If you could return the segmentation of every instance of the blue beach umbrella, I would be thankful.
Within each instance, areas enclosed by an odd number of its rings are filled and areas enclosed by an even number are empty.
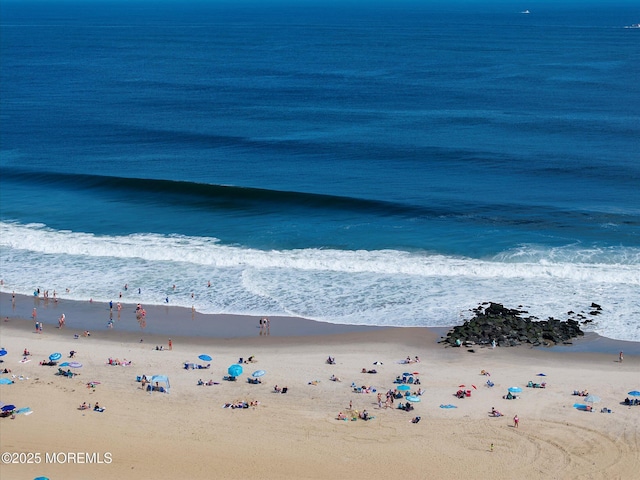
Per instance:
[[[61,353],[59,353],[55,352],[57,353],[53,353],[49,356],[49,360],[51,361],[55,361],[59,360],[62,356]]]
[[[231,376],[235,377],[240,376],[243,372],[243,368],[241,365],[237,364],[232,364],[232,365],[228,367],[228,374]]]
[[[1,350],[0,348],[0,356],[3,356],[7,354],[8,353],[6,349],[2,348]]]
[[[34,480],[50,480],[48,479],[50,478],[41,476],[39,477],[34,478]]]
[[[628,391],[628,395],[633,396],[640,396],[640,391],[636,390],[634,390],[629,392]]]
[[[8,404],[10,405],[5,405],[2,407],[2,411],[11,411],[16,409],[16,406],[12,404]]]
[[[509,386],[508,391],[512,393],[517,393],[522,392],[522,388],[518,387],[510,387]]]
[[[65,367],[70,365],[69,362],[64,362],[58,365],[61,367]]]
[[[413,395],[406,397],[406,400],[412,402],[419,402],[421,401],[420,397]]]
[[[198,358],[201,360],[206,361],[211,361],[212,359],[212,357],[208,355],[204,354],[200,354]]]
[[[397,387],[397,390],[402,391],[407,391],[411,389],[411,387],[410,386],[406,384],[402,384]]]
[[[0,385],[9,385],[14,383],[13,381],[7,378],[0,378]]]
[[[258,370],[252,373],[253,378],[254,377],[261,377],[265,375],[267,373],[263,370]]]

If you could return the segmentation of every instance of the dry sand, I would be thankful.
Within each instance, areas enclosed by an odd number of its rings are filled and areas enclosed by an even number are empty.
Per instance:
[[[0,385],[0,401],[32,409],[32,414],[0,419],[0,451],[40,454],[40,464],[1,464],[2,479],[30,479],[43,474],[52,479],[292,479],[367,478],[383,476],[414,478],[559,478],[632,479],[640,472],[640,408],[620,405],[629,390],[640,389],[640,357],[627,352],[623,363],[618,362],[618,343],[611,342],[611,353],[528,348],[475,348],[475,352],[439,345],[436,331],[423,328],[401,328],[352,331],[333,326],[331,335],[313,334],[302,336],[257,335],[257,319],[248,319],[253,335],[221,338],[173,337],[173,350],[155,351],[155,344],[167,346],[168,337],[99,328],[89,337],[73,338],[80,330],[46,325],[43,334],[34,333],[32,320],[13,318],[0,324],[0,345],[9,351],[0,367],[10,368],[16,377],[13,385]],[[354,393],[351,384],[372,386],[382,393],[395,386],[393,380],[405,371],[418,371],[424,393],[414,412],[378,408],[376,394]],[[70,350],[77,350],[76,360],[84,364],[73,379],[54,375],[58,368],[38,365],[53,352],[62,352],[64,362]],[[136,375],[167,374],[171,380],[170,394],[148,393],[140,388]],[[222,381],[229,365],[254,354],[257,363],[245,365],[245,373],[235,382]],[[591,413],[572,408],[582,400],[571,392],[586,389],[602,398]],[[357,410],[367,409],[373,420],[337,421],[338,412],[347,410],[350,401]],[[209,370],[184,370],[184,362],[208,363],[197,359],[203,353],[213,356]],[[224,403],[257,400],[260,405],[246,409],[222,408]],[[247,375],[260,368],[267,372],[259,386],[246,383]],[[82,401],[105,406],[104,413],[77,410]],[[519,400],[502,399],[509,386],[522,386]],[[107,463],[82,463],[71,456],[86,453]],[[462,383],[472,391],[471,397],[459,400],[453,395]],[[132,366],[107,366],[108,357],[131,360]],[[418,355],[422,362],[409,365],[398,363],[405,357]],[[526,388],[527,381],[548,382],[545,389]],[[31,362],[20,363],[24,347],[31,351]],[[272,392],[275,384],[288,387],[287,395]],[[54,452],[63,463],[48,463],[46,455]],[[494,419],[487,414],[493,406],[505,415]],[[198,379],[220,382],[212,386],[197,386]],[[337,365],[326,364],[327,355],[335,356]],[[598,338],[590,334],[580,350]],[[456,404],[456,409],[440,409],[441,404]],[[516,413],[521,420],[518,429],[512,425]],[[89,381],[100,381],[95,389],[86,387]],[[422,420],[415,425],[409,420],[418,414]],[[362,368],[377,370],[377,374],[361,373]],[[492,389],[484,385],[488,378],[496,384]],[[614,413],[599,413],[602,407],[609,407]],[[343,381],[328,380],[333,373]]]

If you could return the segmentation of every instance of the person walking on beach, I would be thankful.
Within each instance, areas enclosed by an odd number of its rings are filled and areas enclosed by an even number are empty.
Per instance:
[[[619,363],[622,363],[623,361],[623,351],[620,351],[619,356]]]
[[[514,420],[514,428],[518,428],[519,422],[519,418],[517,414],[514,417],[513,422]]]
[[[172,339],[169,339],[168,344],[169,350],[172,350]]]
[[[36,307],[34,307],[32,312],[32,316],[33,320],[37,320],[37,311]]]

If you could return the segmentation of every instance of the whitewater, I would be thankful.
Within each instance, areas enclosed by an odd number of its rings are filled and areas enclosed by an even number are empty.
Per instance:
[[[550,317],[565,319],[570,310],[593,320],[583,328],[610,338],[640,341],[640,328],[636,320],[640,314],[640,250],[632,248],[581,249],[577,246],[550,249],[527,245],[483,260],[432,253],[388,250],[366,251],[341,251],[326,249],[261,250],[221,244],[217,239],[179,235],[138,234],[122,236],[102,236],[86,233],[54,230],[43,225],[0,222],[0,256],[4,291],[30,295],[38,289],[77,301],[121,301],[148,304],[194,307],[198,312],[252,315],[292,316],[339,324],[390,326],[448,326],[460,323],[471,316],[470,310],[483,301],[500,302],[511,308],[522,308],[541,320]],[[601,316],[589,316],[592,302],[604,307]]]

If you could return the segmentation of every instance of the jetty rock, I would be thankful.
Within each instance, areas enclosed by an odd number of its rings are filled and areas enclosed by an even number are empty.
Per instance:
[[[577,320],[570,319],[563,321],[550,317],[546,320],[539,320],[534,316],[524,316],[528,311],[506,308],[502,304],[491,302],[486,302],[471,311],[475,313],[472,318],[465,321],[463,325],[455,326],[439,343],[454,347],[480,345],[491,345],[494,340],[497,346],[508,347],[529,344],[533,346],[563,344],[572,344],[571,340],[584,335]]]

